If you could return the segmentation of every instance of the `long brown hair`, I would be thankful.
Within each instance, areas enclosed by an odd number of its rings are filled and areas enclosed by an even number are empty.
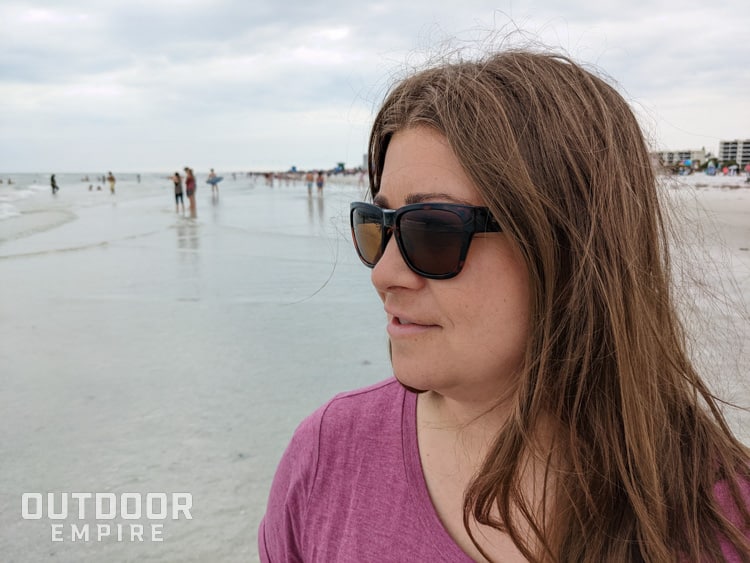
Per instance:
[[[728,428],[716,400],[693,367],[687,353],[684,333],[673,305],[667,235],[646,142],[628,103],[605,81],[563,55],[510,50],[478,60],[444,63],[406,78],[391,91],[375,120],[369,144],[369,172],[372,195],[378,193],[387,147],[393,134],[408,127],[428,126],[442,133],[502,228],[520,250],[530,273],[532,328],[512,417],[501,430],[465,495],[464,524],[478,549],[486,556],[472,534],[470,520],[507,532],[527,559],[538,561],[633,561],[722,560],[720,538],[727,540],[750,561],[747,533],[750,517],[738,484],[749,480],[748,452]],[[546,467],[543,506],[554,507],[552,516],[540,516],[519,485],[526,461],[541,458]],[[739,527],[729,521],[714,495],[715,485],[726,482],[742,519]],[[551,449],[540,453],[536,439],[542,420],[552,423]]]

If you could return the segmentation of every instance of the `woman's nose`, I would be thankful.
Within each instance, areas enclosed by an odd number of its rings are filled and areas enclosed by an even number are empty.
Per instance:
[[[398,246],[395,236],[391,236],[388,241],[380,259],[372,270],[371,277],[372,282],[377,291],[381,292],[385,292],[395,287],[400,287],[417,288],[425,280],[409,268],[404,259]]]

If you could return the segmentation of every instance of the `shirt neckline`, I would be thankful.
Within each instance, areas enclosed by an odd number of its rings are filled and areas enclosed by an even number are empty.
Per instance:
[[[447,560],[473,563],[472,559],[459,547],[444,527],[431,500],[427,487],[419,450],[417,427],[417,406],[418,394],[402,388],[404,394],[402,416],[402,433],[403,455],[408,488],[411,496],[415,503],[417,515],[428,537],[434,541],[434,547],[444,554]]]

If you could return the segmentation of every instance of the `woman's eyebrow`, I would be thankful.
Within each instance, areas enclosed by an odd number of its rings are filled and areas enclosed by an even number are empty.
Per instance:
[[[405,205],[437,200],[442,201],[447,201],[453,203],[465,205],[473,205],[468,201],[466,200],[447,193],[437,192],[428,192],[424,193],[414,193],[410,194],[405,197]]]
[[[436,192],[426,192],[422,193],[416,193],[408,194],[405,198],[404,205],[407,205],[421,203],[432,201],[444,201],[464,205],[473,205],[472,203],[464,199],[456,197],[448,193]],[[373,203],[378,206],[386,209],[390,209],[387,198],[380,193],[379,193],[373,198]]]

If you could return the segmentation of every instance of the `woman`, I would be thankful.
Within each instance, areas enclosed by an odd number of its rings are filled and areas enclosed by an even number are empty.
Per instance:
[[[185,182],[186,194],[189,201],[190,217],[195,218],[197,214],[195,195],[196,185],[196,180],[192,169],[188,167],[184,167],[185,175]]]
[[[670,293],[669,259],[654,175],[643,136],[626,102],[612,87],[563,56],[508,51],[477,61],[441,65],[407,78],[390,93],[373,124],[368,161],[373,204],[352,203],[351,220],[355,245],[384,304],[395,380],[336,397],[301,424],[279,465],[258,537],[262,561],[540,561],[587,562],[750,561],[750,475],[748,451],[730,432],[711,394],[689,361]]]

